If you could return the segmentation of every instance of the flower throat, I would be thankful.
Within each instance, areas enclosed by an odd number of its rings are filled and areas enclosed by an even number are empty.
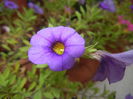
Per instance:
[[[64,48],[65,48],[63,43],[59,42],[57,42],[53,45],[52,49],[56,54],[61,55],[64,53]]]

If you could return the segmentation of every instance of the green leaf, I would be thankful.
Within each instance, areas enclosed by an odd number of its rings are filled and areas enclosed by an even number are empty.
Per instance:
[[[78,18],[79,22],[81,19],[81,15],[77,10],[75,13]]]
[[[36,68],[45,68],[49,66],[46,64],[40,64],[42,65],[38,64],[40,65],[36,65]]]
[[[59,98],[60,96],[60,92],[57,88],[53,88],[55,89],[52,89],[52,93],[54,97]]]
[[[22,52],[27,52],[29,48],[29,46],[23,46],[25,47],[21,47],[19,50]]]
[[[54,25],[50,23],[49,22],[48,27],[54,27]]]
[[[9,69],[6,69],[3,74],[4,78],[7,79],[10,73]]]
[[[40,89],[39,91],[34,94],[33,99],[42,99],[42,93]]]
[[[22,79],[18,87],[19,89],[23,88],[23,87],[25,84],[27,80],[26,76],[25,78]]]
[[[28,46],[30,46],[30,44],[28,40],[23,39],[23,43]]]
[[[2,47],[9,51],[12,49],[7,45],[2,44]]]
[[[20,63],[18,62],[16,62],[15,65],[14,72],[13,70],[14,73],[18,72],[20,67]]]
[[[80,6],[80,10],[83,16],[87,15],[86,14],[85,11],[82,6]]]
[[[83,38],[84,38],[84,34],[80,34]]]
[[[31,91],[34,87],[35,89],[36,83],[36,82],[33,82],[30,86],[28,90],[29,91]]]
[[[59,98],[60,96],[60,90],[57,88],[52,88],[46,92],[44,92],[44,96],[50,99],[55,98]]]
[[[50,92],[44,92],[44,96],[49,99],[53,99],[54,97],[52,93]]]
[[[113,92],[109,94],[107,99],[115,99],[116,92]]]
[[[25,98],[21,95],[16,95],[12,98],[15,99],[23,99]]]

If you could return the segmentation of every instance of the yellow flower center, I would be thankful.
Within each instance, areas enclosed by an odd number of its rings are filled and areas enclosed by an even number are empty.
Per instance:
[[[53,49],[54,52],[59,55],[62,55],[64,52],[65,47],[63,43],[58,42],[54,44],[52,49]]]

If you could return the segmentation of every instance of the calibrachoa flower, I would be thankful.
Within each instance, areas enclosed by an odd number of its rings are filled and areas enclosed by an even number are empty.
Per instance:
[[[41,8],[37,5],[31,2],[28,3],[29,8],[32,8],[35,12],[39,14],[43,14],[44,13],[42,8]]]
[[[124,98],[127,99],[133,99],[133,95],[132,97],[131,94],[129,94]]]
[[[107,52],[101,51],[96,52],[96,55],[97,53],[100,57],[101,56],[100,62],[100,66],[94,78],[95,81],[102,81],[106,79],[106,78],[108,79],[110,84],[122,80],[123,77],[125,72],[126,66],[128,66],[133,63],[133,50],[132,50],[125,52],[116,54],[112,54]]]
[[[31,39],[30,43],[32,46],[29,50],[28,52],[29,60],[35,64],[48,64],[51,70],[56,71],[60,71],[68,69],[70,69],[73,65],[75,61],[75,58],[77,58],[81,56],[84,52],[85,48],[85,42],[83,38],[73,29],[69,27],[59,26],[57,27],[51,27],[43,29],[37,32]]]
[[[10,9],[17,9],[18,7],[19,6],[15,3],[11,1],[5,0],[4,1],[5,8],[6,7]]]
[[[101,7],[99,8],[101,8],[108,11],[113,12],[117,11],[116,10],[113,0],[103,0],[105,1],[101,2],[99,6]]]

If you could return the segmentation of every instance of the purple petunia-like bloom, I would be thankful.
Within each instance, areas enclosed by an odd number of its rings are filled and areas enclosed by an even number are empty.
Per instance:
[[[129,94],[124,98],[127,99],[133,99],[133,95],[132,97],[131,94]]]
[[[61,71],[69,69],[72,67],[75,61],[75,58],[77,58],[81,56],[84,52],[85,48],[85,40],[73,29],[69,27],[59,26],[57,27],[49,27],[41,30],[36,33],[31,39],[30,44],[33,46],[29,49],[28,54],[29,60],[35,64],[48,64],[51,70],[56,71]]]
[[[125,71],[126,67],[127,66],[128,66],[133,63],[133,50],[132,50],[125,52],[116,54],[112,54],[107,52],[101,51],[96,52],[96,55],[97,53],[100,57],[101,56],[99,69],[98,70],[94,78],[95,81],[102,81],[106,79],[107,78],[110,84],[122,80],[122,79],[124,76]]]
[[[100,3],[99,7],[103,9],[111,12],[115,12],[116,10],[113,0],[104,0],[104,1]]]
[[[4,1],[5,8],[6,7],[10,9],[17,9],[18,7],[18,5],[11,1],[5,0]]]
[[[32,8],[36,13],[40,14],[40,15],[44,13],[43,9],[41,8],[37,5],[31,2],[28,3],[29,8]]]

